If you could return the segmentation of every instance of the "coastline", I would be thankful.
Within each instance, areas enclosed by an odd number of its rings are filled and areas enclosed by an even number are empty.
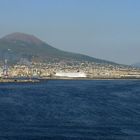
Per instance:
[[[82,78],[76,78],[62,77],[45,77],[41,78],[24,78],[26,79],[18,78],[2,78],[0,79],[0,83],[30,83],[28,82],[33,83],[40,82],[46,80],[78,80],[76,81],[81,80],[140,80],[140,78],[135,78],[137,77],[133,78],[135,77],[130,78],[129,76],[129,78],[127,77],[123,78],[125,77],[121,78],[112,78],[114,77],[108,78],[99,77],[97,78],[98,77],[94,78],[88,78],[90,77]]]
[[[4,79],[0,79],[0,83],[25,83],[34,82],[32,83],[36,82],[40,82],[40,80],[36,79],[18,79],[8,78],[6,79],[5,77]]]
[[[54,77],[52,78],[39,78],[40,81],[45,80],[78,80],[76,81],[81,80],[86,80],[84,81],[89,80],[140,80],[140,78],[100,78],[102,77],[98,78],[88,78],[90,77],[82,78],[67,78],[65,77],[61,78],[63,77],[60,78],[56,77],[58,78]]]

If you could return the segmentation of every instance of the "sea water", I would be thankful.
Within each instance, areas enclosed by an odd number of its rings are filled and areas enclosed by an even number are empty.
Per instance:
[[[94,139],[107,140],[126,140],[140,140],[140,81],[138,80],[71,80],[45,80],[35,83],[0,83],[0,140],[48,140],[90,140]]]

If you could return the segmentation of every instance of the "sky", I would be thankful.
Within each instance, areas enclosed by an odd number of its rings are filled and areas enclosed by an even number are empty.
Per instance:
[[[21,32],[35,35],[47,43],[55,47],[63,50],[85,54],[94,57],[108,60],[123,64],[132,64],[140,61],[140,4],[140,0],[0,0],[0,38],[10,33],[15,32]]]

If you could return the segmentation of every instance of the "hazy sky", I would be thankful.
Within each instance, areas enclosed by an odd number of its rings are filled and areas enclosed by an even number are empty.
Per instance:
[[[69,51],[83,53],[95,57],[113,61],[120,63],[129,64],[137,62],[140,62],[140,0],[0,0],[0,37],[13,32],[22,32],[32,34],[47,42],[49,44],[57,48]]]

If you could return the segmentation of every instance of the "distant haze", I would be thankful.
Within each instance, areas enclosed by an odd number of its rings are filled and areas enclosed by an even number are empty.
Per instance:
[[[0,24],[0,37],[13,32],[22,32],[31,34],[35,35],[49,44],[57,48],[62,49],[67,51],[76,52],[89,55],[94,57],[108,60],[113,61],[118,63],[129,64],[140,62],[140,17],[140,1],[138,0],[25,0],[0,0],[0,15],[1,19]]]

